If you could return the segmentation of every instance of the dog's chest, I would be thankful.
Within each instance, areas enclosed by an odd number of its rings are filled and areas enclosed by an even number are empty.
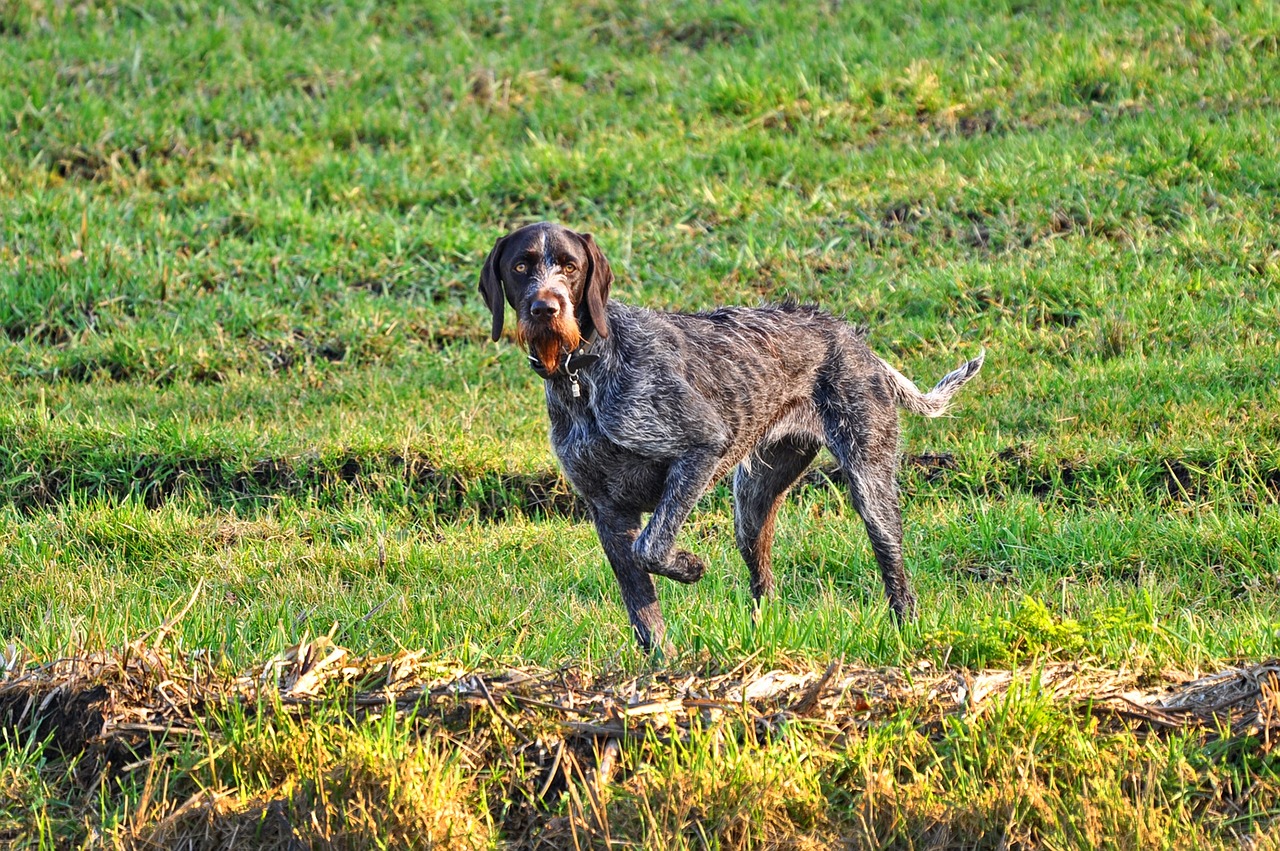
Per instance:
[[[572,386],[565,383],[547,385],[548,414],[551,422],[551,441],[553,448],[561,462],[567,466],[599,462],[603,455],[614,455],[625,451],[610,440],[601,426],[599,416],[592,406],[589,386],[584,383],[579,387],[579,392],[574,395]]]
[[[601,427],[597,413],[589,403],[587,389],[584,384],[582,396],[571,398],[559,388],[548,387],[548,412],[551,423],[550,435],[552,447],[566,476],[578,491],[592,501],[604,501],[642,511],[651,511],[661,493],[670,463],[663,460],[647,457],[615,443]]]

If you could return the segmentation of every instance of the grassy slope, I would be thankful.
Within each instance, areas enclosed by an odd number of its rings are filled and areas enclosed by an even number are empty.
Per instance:
[[[637,666],[611,577],[587,528],[528,503],[555,483],[536,381],[511,345],[489,345],[473,281],[488,245],[513,222],[550,216],[595,233],[619,273],[618,298],[680,309],[794,296],[869,324],[875,347],[923,384],[985,345],[989,365],[946,422],[907,422],[907,451],[951,454],[955,468],[906,472],[907,545],[925,616],[900,636],[887,622],[865,535],[837,490],[805,488],[783,513],[778,550],[783,598],[752,628],[724,492],[712,496],[685,536],[713,565],[701,586],[662,588],[676,643],[730,661],[746,654],[1001,666],[1057,655],[1155,671],[1272,655],[1280,645],[1280,398],[1280,159],[1278,20],[1271,4],[815,4],[811,5],[601,2],[530,9],[474,4],[61,5],[21,2],[0,5],[0,487],[8,506],[0,538],[0,633],[46,659],[78,646],[115,646],[158,624],[203,578],[206,589],[176,633],[183,646],[216,648],[237,669],[338,621],[344,644],[369,652],[419,646],[470,661],[498,657],[552,664],[570,658]],[[126,794],[100,816],[110,826],[133,800]]]

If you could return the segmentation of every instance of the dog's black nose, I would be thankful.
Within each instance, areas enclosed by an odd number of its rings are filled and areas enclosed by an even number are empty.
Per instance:
[[[532,303],[530,310],[532,316],[542,319],[549,319],[554,317],[560,310],[559,306],[555,301],[541,300],[537,300]]]

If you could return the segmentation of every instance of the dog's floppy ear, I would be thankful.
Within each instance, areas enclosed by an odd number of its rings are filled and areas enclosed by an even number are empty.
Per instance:
[[[588,264],[585,288],[585,297],[590,318],[597,333],[603,338],[607,338],[609,334],[605,308],[614,277],[610,266],[591,234],[577,234],[588,254]]]
[[[503,284],[498,269],[502,253],[508,238],[504,236],[498,239],[484,262],[479,279],[479,290],[486,305],[492,314],[491,340],[498,341],[502,334],[504,319],[504,297]]]

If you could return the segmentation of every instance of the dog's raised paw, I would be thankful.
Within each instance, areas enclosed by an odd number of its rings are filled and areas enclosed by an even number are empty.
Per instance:
[[[678,550],[673,555],[669,562],[659,571],[654,572],[685,584],[692,584],[698,582],[704,575],[706,568],[705,562],[698,556],[688,551]]]

